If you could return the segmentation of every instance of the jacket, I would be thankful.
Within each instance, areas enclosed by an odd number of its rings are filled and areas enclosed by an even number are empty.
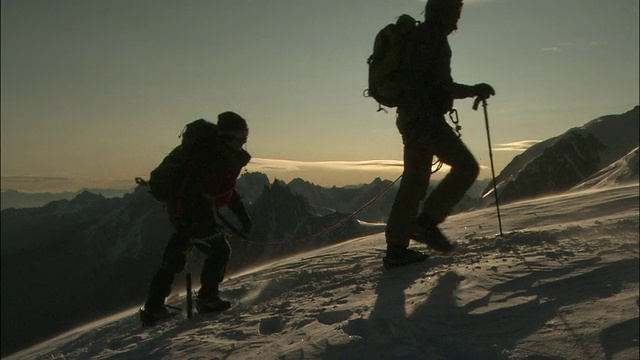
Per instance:
[[[453,99],[471,96],[473,87],[454,82],[451,73],[451,62],[452,52],[447,38],[448,34],[437,26],[423,22],[412,32],[405,49],[400,70],[400,82],[403,90],[404,98],[397,110],[399,114],[414,118],[439,117],[453,108]]]
[[[201,212],[208,208],[229,205],[232,200],[236,202],[241,199],[235,191],[236,182],[243,168],[247,165],[251,158],[250,154],[244,150],[234,151],[221,142],[214,142],[195,145],[190,157],[182,187],[178,195],[174,208],[174,217],[181,217],[187,212]]]

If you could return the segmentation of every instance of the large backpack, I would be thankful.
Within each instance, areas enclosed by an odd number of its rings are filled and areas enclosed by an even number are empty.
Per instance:
[[[188,160],[194,149],[195,145],[203,141],[209,142],[216,141],[216,124],[207,121],[203,119],[198,119],[186,125],[180,136],[182,138],[181,144],[172,150],[150,174],[150,178],[148,182],[150,189],[150,193],[158,200],[164,202],[169,202],[176,199],[182,187],[187,169],[188,164]]]
[[[373,54],[369,57],[367,62],[369,66],[368,77],[368,96],[372,97],[380,104],[389,107],[394,107],[398,106],[403,94],[398,78],[400,65],[402,61],[402,57],[406,43],[411,33],[419,23],[414,18],[409,15],[404,14],[399,17],[395,23],[389,24],[379,31],[375,38],[373,50]]]

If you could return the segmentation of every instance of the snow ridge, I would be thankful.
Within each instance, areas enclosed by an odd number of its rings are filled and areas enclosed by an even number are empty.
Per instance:
[[[151,328],[141,328],[134,309],[99,325],[69,333],[7,358],[66,359],[152,358],[157,359],[189,358],[262,359],[460,359],[561,359],[638,358],[638,211],[639,189],[637,184],[569,193],[563,195],[507,204],[503,208],[505,237],[496,236],[491,222],[496,216],[490,208],[451,216],[443,225],[443,231],[458,242],[457,252],[445,256],[434,254],[426,262],[391,270],[382,268],[381,257],[384,251],[383,234],[371,235],[285,258],[230,278],[223,283],[223,296],[234,300],[234,308],[217,315],[197,315],[192,319],[183,318]],[[184,306],[183,293],[172,298],[173,305]]]

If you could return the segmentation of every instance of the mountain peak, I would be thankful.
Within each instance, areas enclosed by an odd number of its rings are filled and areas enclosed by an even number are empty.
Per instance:
[[[506,202],[563,192],[579,184],[599,171],[622,158],[639,145],[639,130],[638,112],[640,107],[636,106],[631,110],[621,114],[602,116],[588,122],[583,126],[570,129],[563,134],[546,140],[531,147],[513,159],[496,178],[500,195],[500,200]],[[485,195],[493,190],[489,185],[485,190]]]

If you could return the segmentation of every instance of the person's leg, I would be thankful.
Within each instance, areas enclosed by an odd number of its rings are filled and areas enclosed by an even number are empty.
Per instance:
[[[424,198],[426,194],[430,176],[430,169],[432,160],[432,156],[427,153],[425,144],[409,136],[404,136],[404,171],[397,194],[395,198],[390,212],[385,232],[388,247],[396,247],[407,248],[409,244],[409,239],[412,225],[418,213],[420,203]]]
[[[223,233],[219,232],[207,238],[194,240],[201,245],[196,245],[198,249],[207,255],[201,273],[201,287],[198,292],[197,305],[197,309],[201,312],[220,311],[229,308],[231,305],[230,301],[222,300],[219,295],[219,284],[223,281],[228,261],[231,253],[231,249]]]
[[[145,310],[151,311],[163,308],[165,299],[171,292],[171,287],[175,275],[183,270],[185,265],[186,257],[185,253],[187,249],[189,238],[183,231],[176,230],[172,235],[165,249],[161,264],[150,284],[148,296],[145,306]]]
[[[390,212],[385,231],[387,246],[386,256],[382,259],[386,267],[400,266],[414,262],[424,261],[428,256],[420,252],[408,249],[409,242],[412,229],[420,203],[426,194],[431,172],[432,155],[429,153],[424,132],[412,131],[404,125],[400,117],[397,126],[403,135],[404,151],[404,170],[399,189]]]
[[[208,207],[197,213],[192,231],[194,246],[206,255],[200,277],[201,287],[198,292],[197,307],[198,311],[217,311],[226,309],[230,306],[230,302],[219,299],[219,285],[223,281],[227,264],[229,260],[231,252],[231,248],[226,239],[225,235],[217,225],[216,221],[217,215],[212,207]]]
[[[472,154],[458,136],[447,126],[440,131],[438,136],[434,140],[433,147],[435,155],[446,164],[450,166],[451,170],[432,192],[428,196],[423,205],[423,208],[418,218],[419,223],[425,225],[436,225],[444,221],[450,214],[455,205],[461,200],[467,191],[477,178],[479,171],[479,165]]]
[[[219,284],[223,281],[227,264],[229,260],[231,252],[231,248],[227,241],[222,234],[211,241],[211,246],[208,251],[201,273],[201,287],[197,296],[202,299],[211,299],[219,297]]]

